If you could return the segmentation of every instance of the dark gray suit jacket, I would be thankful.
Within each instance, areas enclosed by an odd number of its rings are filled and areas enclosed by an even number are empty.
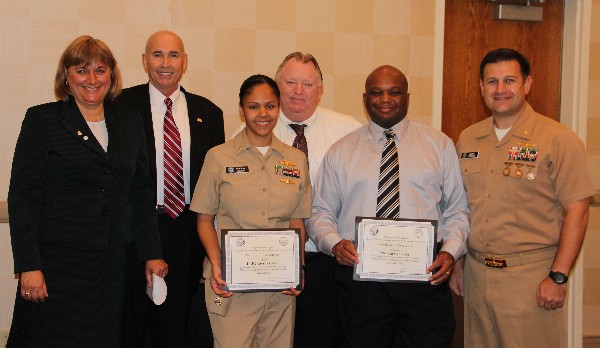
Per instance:
[[[188,110],[190,130],[190,186],[192,194],[196,185],[204,160],[205,156],[209,149],[224,142],[224,128],[223,113],[221,109],[209,100],[201,96],[190,93],[181,88],[181,91],[185,94]],[[154,188],[156,191],[156,183],[155,142],[148,83],[124,89],[118,101],[136,110],[141,114],[145,131],[151,176],[154,183]]]
[[[61,101],[35,106],[27,111],[15,149],[8,196],[10,229],[14,259],[14,273],[42,269],[38,247],[40,242],[84,250],[106,250],[125,246],[135,240],[139,258],[145,260],[162,258],[160,239],[158,234],[154,191],[148,168],[148,158],[141,118],[137,112],[116,107],[113,103],[105,101],[105,116],[109,139],[107,153],[103,150],[86,123],[73,99],[65,102]]]

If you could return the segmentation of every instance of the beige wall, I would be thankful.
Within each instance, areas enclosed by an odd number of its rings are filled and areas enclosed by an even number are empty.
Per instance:
[[[600,189],[600,78],[600,25],[596,24],[600,22],[600,0],[592,0],[592,24],[590,36],[589,79],[588,110],[587,135],[587,144],[588,161],[595,186]],[[583,334],[600,336],[600,254],[598,250],[600,246],[600,206],[595,206],[590,208],[590,221],[584,246],[585,253],[584,262],[584,271]]]
[[[375,67],[384,64],[392,64],[404,71],[409,79],[411,96],[409,117],[431,125],[433,105],[433,61],[436,4],[434,0],[304,0],[300,1],[260,0],[126,0],[95,0],[12,1],[0,0],[0,95],[0,201],[6,200],[13,151],[26,107],[54,100],[52,88],[57,61],[65,46],[78,35],[89,34],[106,42],[117,57],[126,87],[148,81],[141,64],[141,55],[148,35],[162,28],[177,31],[184,40],[189,57],[189,67],[182,83],[188,90],[208,97],[224,110],[227,138],[238,125],[237,94],[242,80],[254,73],[273,75],[279,63],[288,53],[298,50],[314,53],[323,69],[325,89],[321,105],[353,116],[366,123],[362,105],[362,92],[366,75]],[[12,259],[7,224],[1,224],[0,230],[0,329],[9,327],[16,283],[12,273]]]
[[[141,66],[141,55],[147,36],[156,30],[171,29],[182,35],[189,55],[189,68],[182,83],[188,90],[208,97],[224,110],[227,137],[239,123],[237,112],[237,91],[242,80],[254,73],[273,74],[281,59],[289,52],[299,50],[314,53],[324,72],[325,89],[321,105],[352,115],[365,123],[361,100],[364,77],[375,67],[382,64],[392,64],[404,71],[409,78],[411,95],[409,117],[429,125],[441,115],[433,115],[434,71],[434,42],[436,1],[432,0],[305,0],[301,1],[259,0],[126,0],[90,1],[86,0],[20,1],[0,0],[0,113],[0,201],[6,200],[13,150],[25,111],[29,106],[53,100],[52,84],[58,57],[66,45],[78,35],[89,34],[105,41],[115,53],[121,67],[125,86],[146,82],[147,78]],[[600,207],[593,207],[586,241],[583,333],[600,335],[600,242]],[[600,113],[600,41],[600,26],[594,25],[591,32],[588,131],[587,141],[588,157],[596,186],[600,188]],[[8,226],[0,223],[0,329],[9,327],[16,283],[13,277]],[[600,21],[600,0],[593,0],[592,24]]]

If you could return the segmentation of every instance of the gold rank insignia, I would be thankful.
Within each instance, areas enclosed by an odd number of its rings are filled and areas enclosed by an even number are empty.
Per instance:
[[[285,166],[289,166],[293,167],[296,166],[293,162],[287,161],[279,161],[279,164]]]
[[[297,183],[293,180],[289,179],[280,179],[280,182],[288,184],[295,184]]]

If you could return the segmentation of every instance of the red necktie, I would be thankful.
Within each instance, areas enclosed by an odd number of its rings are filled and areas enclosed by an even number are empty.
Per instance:
[[[169,97],[164,100],[167,107],[164,119],[164,203],[165,211],[171,218],[176,219],[183,211],[185,207],[184,182],[183,175],[183,165],[181,143],[180,135],[172,115],[172,106],[173,102]]]

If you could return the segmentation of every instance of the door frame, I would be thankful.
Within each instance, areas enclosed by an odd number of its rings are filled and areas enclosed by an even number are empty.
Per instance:
[[[580,0],[572,1],[566,0],[564,4],[564,10],[561,89],[560,116],[560,122],[575,132],[585,144],[586,143],[588,111],[589,57],[591,22],[592,0]],[[433,105],[432,126],[441,131],[442,116],[443,65],[445,10],[445,0],[435,0],[435,20],[436,26],[434,36]],[[568,309],[568,348],[582,348],[583,284],[583,250],[582,250],[571,274],[572,280],[569,284]]]

